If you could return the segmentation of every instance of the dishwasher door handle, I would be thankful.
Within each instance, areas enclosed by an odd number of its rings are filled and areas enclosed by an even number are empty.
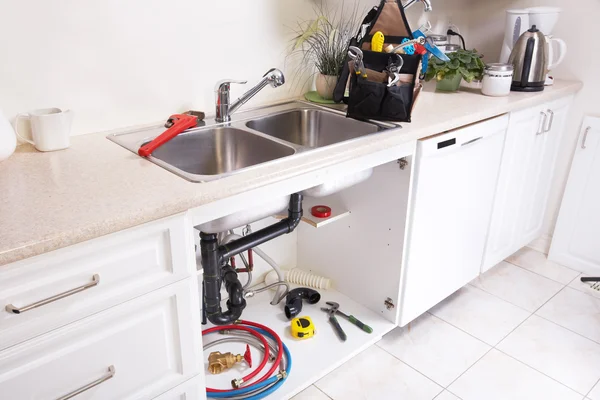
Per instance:
[[[481,137],[478,137],[470,140],[460,145],[462,146],[460,147],[464,146],[469,145],[478,141],[482,139],[483,139],[482,135]]]

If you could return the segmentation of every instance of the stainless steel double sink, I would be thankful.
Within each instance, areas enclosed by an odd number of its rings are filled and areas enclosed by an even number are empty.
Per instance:
[[[306,103],[295,101],[272,106],[263,107],[232,115],[232,122],[209,124],[186,131],[154,151],[149,160],[178,175],[194,182],[204,182],[219,179],[267,163],[277,162],[283,158],[352,140],[386,130],[399,127],[398,125],[372,121],[360,121],[346,118],[343,113]],[[150,141],[164,130],[161,126],[156,128],[109,135],[108,138],[137,154],[139,147]]]

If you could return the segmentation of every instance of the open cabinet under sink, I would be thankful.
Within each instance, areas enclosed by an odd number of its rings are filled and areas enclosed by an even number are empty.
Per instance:
[[[377,341],[386,333],[398,326],[398,317],[406,217],[409,198],[410,168],[401,169],[399,163],[395,161],[374,168],[371,178],[329,196],[304,202],[304,214],[310,214],[310,205],[318,203],[344,209],[337,219],[321,226],[302,222],[295,231],[259,246],[264,251],[285,269],[296,267],[331,279],[333,287],[328,290],[319,290],[322,299],[315,306],[305,302],[300,316],[309,315],[317,328],[315,336],[306,340],[293,339],[290,332],[290,322],[285,316],[282,303],[277,306],[269,305],[273,291],[263,292],[249,299],[241,319],[261,323],[271,328],[280,336],[291,352],[292,370],[284,385],[268,398],[288,398],[300,392],[309,384],[322,377]],[[373,333],[367,334],[343,318],[337,317],[347,336],[347,342],[339,340],[325,313],[319,309],[328,301],[337,302],[345,313],[353,315],[373,329]],[[248,367],[240,365],[220,375],[206,375],[206,387],[229,388],[231,380],[249,373]],[[224,343],[214,346],[204,352],[205,363],[212,351],[244,353],[245,344]],[[262,282],[261,277],[271,269],[255,256],[254,282]],[[275,222],[274,217],[251,224],[254,231]],[[203,337],[204,344],[223,337],[216,333]],[[253,357],[259,362],[262,354],[253,350]],[[386,188],[384,197],[375,195],[382,187]],[[245,276],[239,278],[245,283]]]

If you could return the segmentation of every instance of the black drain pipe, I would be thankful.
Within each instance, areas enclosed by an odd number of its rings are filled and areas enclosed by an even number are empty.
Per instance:
[[[200,233],[200,243],[202,264],[204,271],[204,279],[203,283],[204,289],[203,296],[204,312],[210,322],[216,325],[223,325],[232,323],[239,319],[246,304],[243,294],[243,289],[235,271],[228,263],[229,258],[234,256],[282,235],[292,232],[300,223],[302,216],[302,194],[293,194],[290,199],[287,218],[281,221],[222,246],[218,246],[217,234]],[[223,312],[220,305],[221,299],[220,289],[223,281],[229,297],[227,304],[227,311]]]

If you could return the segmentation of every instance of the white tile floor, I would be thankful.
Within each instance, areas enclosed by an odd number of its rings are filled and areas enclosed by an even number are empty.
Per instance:
[[[361,353],[298,395],[293,400],[336,400],[384,399],[426,400],[600,400],[600,293],[579,282],[579,273],[548,261],[544,254],[525,248],[457,292],[412,323],[409,329],[398,328],[386,335],[380,342]]]

